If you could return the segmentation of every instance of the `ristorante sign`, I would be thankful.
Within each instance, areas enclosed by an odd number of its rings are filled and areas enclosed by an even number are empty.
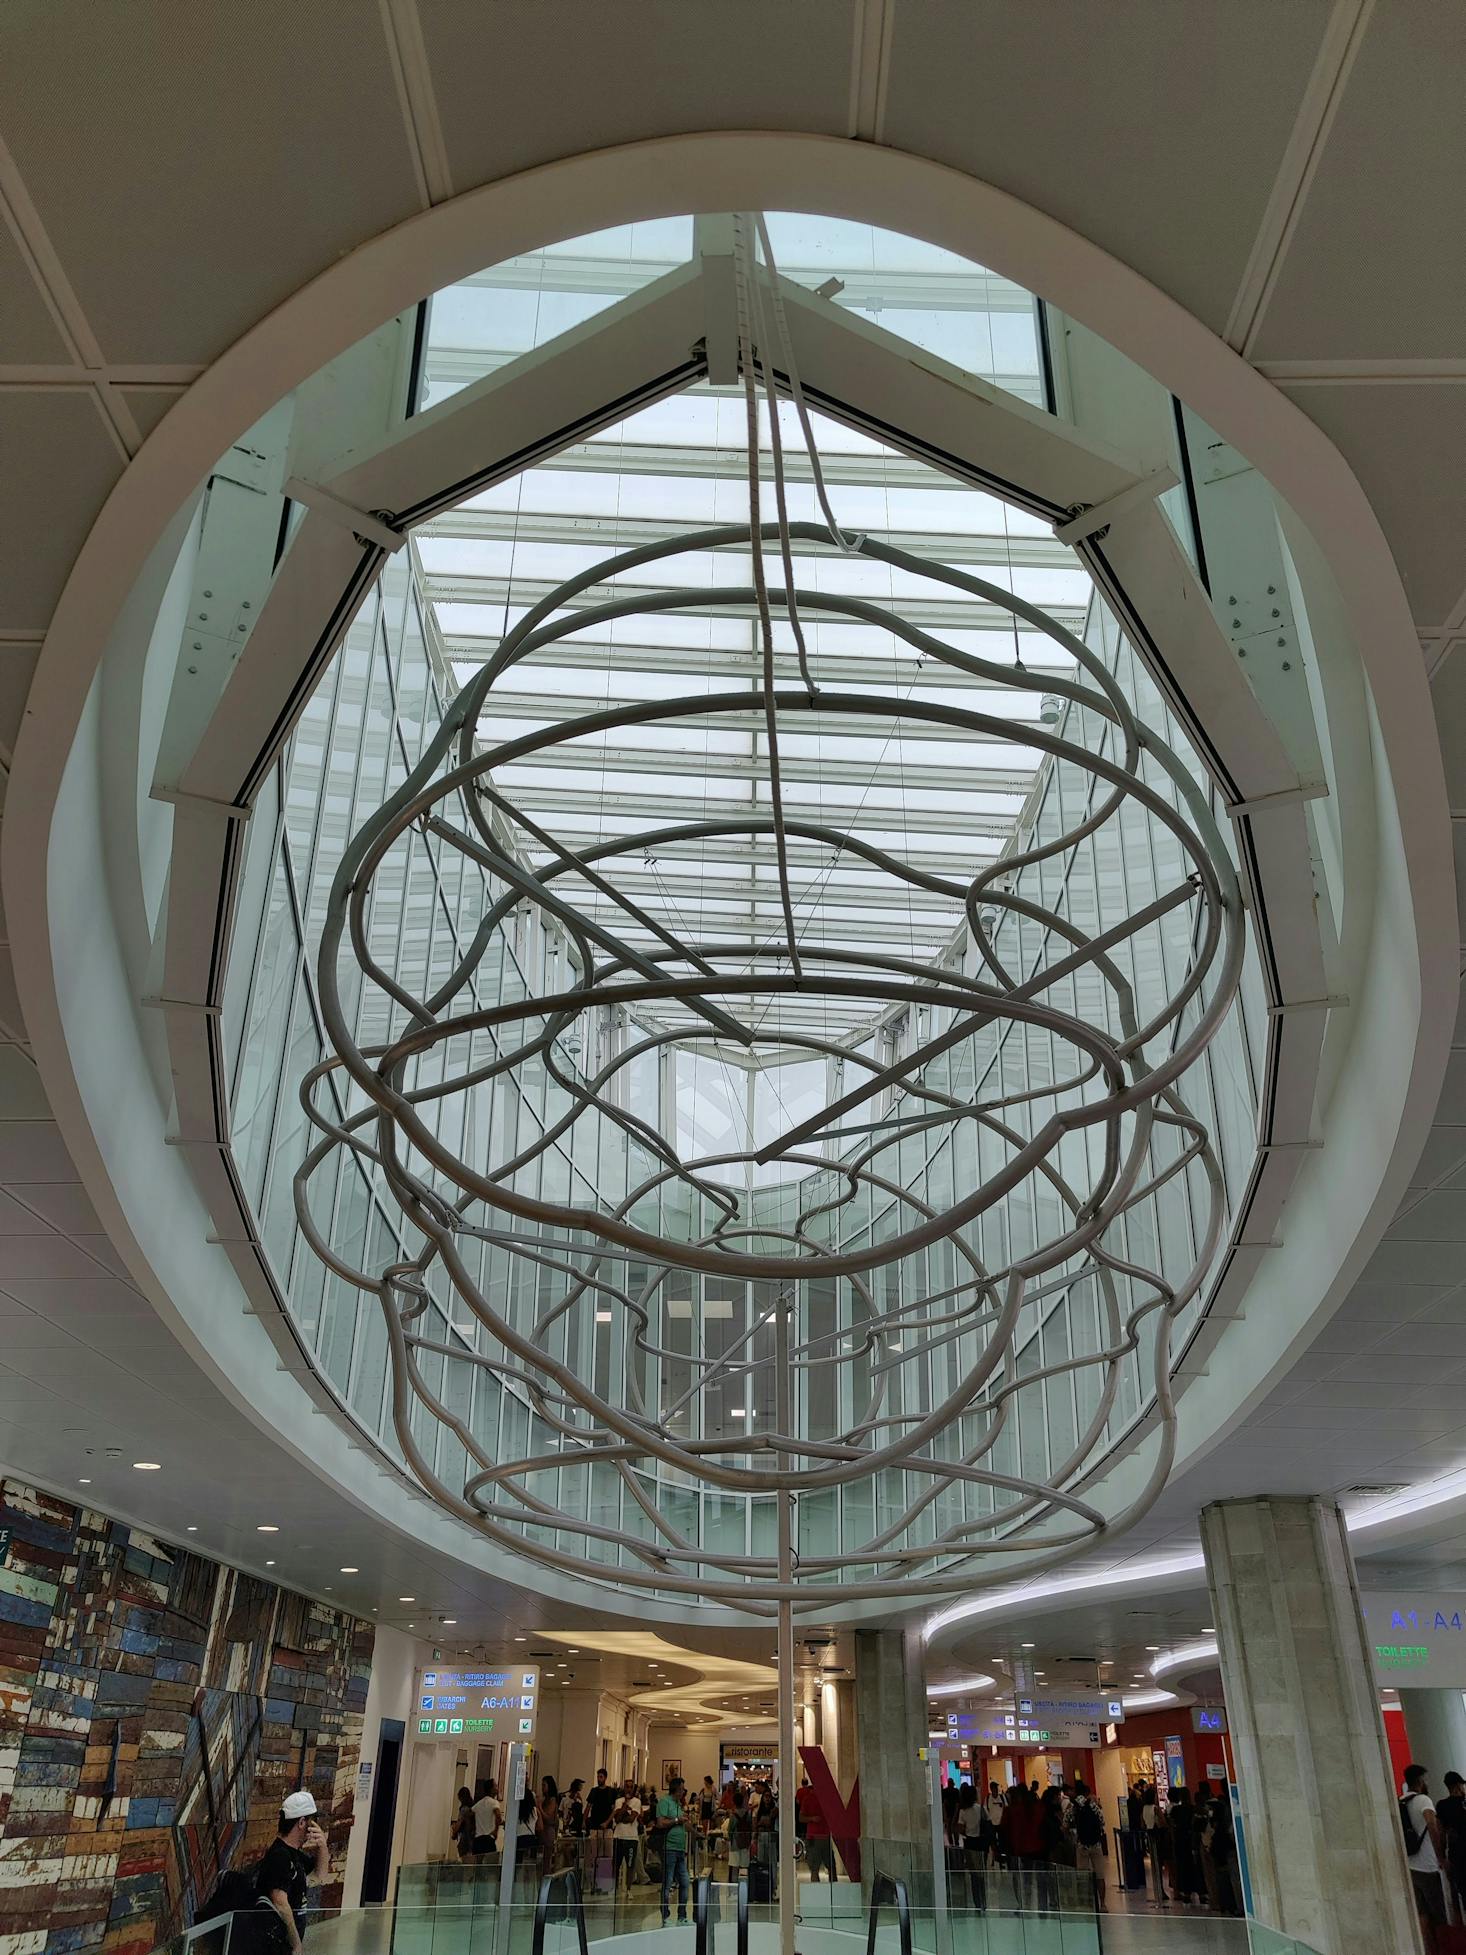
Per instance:
[[[538,1671],[520,1668],[444,1669],[433,1667],[419,1671],[416,1690],[417,1734],[420,1738],[469,1736],[517,1741],[533,1736],[538,1698]]]

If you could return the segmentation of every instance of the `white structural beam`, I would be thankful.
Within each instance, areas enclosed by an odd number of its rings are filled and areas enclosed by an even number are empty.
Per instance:
[[[526,609],[555,593],[557,583],[545,578],[434,572],[430,567],[423,578],[425,593],[432,602],[487,606],[500,611]],[[1000,606],[971,599],[924,598],[901,599],[901,615],[907,622],[934,630],[977,630],[1003,634],[1011,641],[1014,630],[1013,616]],[[659,593],[665,586],[618,581],[588,588],[567,598],[562,608],[570,612],[589,608],[617,599]],[[677,615],[688,617],[754,617],[754,606],[701,603],[691,593],[685,606],[678,606]],[[1083,629],[1084,605],[1045,606],[1053,620],[1075,633]],[[819,615],[810,595],[805,600],[813,615]]]
[[[883,310],[949,310],[1032,314],[1033,295],[1006,278],[973,266],[937,271],[840,270],[842,307],[878,306]],[[651,278],[683,268],[687,261],[607,258],[554,250],[511,259],[469,275],[462,283],[477,288],[522,290],[528,287],[547,292],[627,295],[642,289]],[[828,275],[827,268],[801,268],[796,264],[782,268],[790,283],[821,283]]]
[[[622,439],[620,435],[576,442],[538,460],[536,467],[558,471],[640,476],[689,476],[742,481],[745,465],[740,451],[695,444],[671,446]],[[820,470],[826,484],[877,489],[915,488],[930,492],[971,493],[972,483],[934,473],[929,463],[914,456],[877,450],[844,452],[834,449],[820,456]],[[786,479],[791,483],[812,483],[814,474],[807,455],[797,449],[786,452]]]
[[[540,666],[615,674],[619,671],[687,676],[704,674],[724,678],[749,671],[755,656],[749,648],[644,645],[618,639],[614,642],[578,637],[554,642],[524,656],[503,681],[512,688],[518,675]],[[892,653],[862,657],[814,649],[814,668],[820,683],[880,688],[883,692],[918,685],[923,693],[985,693],[1012,701],[1023,708],[1016,720],[1031,719],[1036,709],[1030,692],[1020,686],[1007,686],[918,656],[898,640]],[[441,638],[444,655],[451,663],[481,664],[497,650],[503,636],[454,633]],[[1073,666],[1024,658],[1024,681],[1072,676]],[[802,675],[792,653],[775,652],[775,682],[796,684]]]
[[[420,539],[445,538],[588,546],[605,553],[696,531],[705,524],[697,519],[656,516],[605,515],[534,509],[531,475],[524,491],[532,506],[500,509],[468,505],[441,513],[415,532]],[[1051,536],[870,527],[866,533],[939,563],[1067,570],[1084,575],[1069,547]],[[792,547],[796,561],[829,558],[829,550],[799,539]]]

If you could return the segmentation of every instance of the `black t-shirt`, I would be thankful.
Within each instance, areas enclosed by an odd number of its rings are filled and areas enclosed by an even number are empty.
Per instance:
[[[619,1800],[620,1795],[614,1786],[598,1784],[589,1791],[585,1803],[586,1819],[591,1827],[598,1830],[604,1829],[609,1823],[611,1814]]]
[[[258,1892],[263,1899],[278,1891],[284,1891],[293,1914],[298,1917],[307,1906],[308,1896],[307,1868],[314,1866],[314,1859],[291,1847],[277,1837],[261,1859],[257,1872]]]
[[[1466,1799],[1447,1794],[1437,1802],[1436,1811],[1448,1856],[1453,1861],[1466,1860]]]

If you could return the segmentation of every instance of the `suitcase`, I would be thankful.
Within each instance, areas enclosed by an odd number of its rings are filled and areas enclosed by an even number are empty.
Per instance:
[[[773,1882],[771,1869],[765,1864],[755,1861],[750,1864],[748,1871],[748,1896],[750,1905],[773,1905]]]

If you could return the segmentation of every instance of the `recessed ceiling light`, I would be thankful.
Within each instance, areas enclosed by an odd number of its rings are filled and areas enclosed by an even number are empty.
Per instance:
[[[273,1524],[259,1524],[256,1531],[263,1533],[272,1534],[280,1532],[278,1526]]]
[[[268,1567],[272,1567],[276,1565],[274,1559],[267,1559],[264,1565]]]
[[[1149,1653],[1159,1653],[1162,1646],[1154,1645],[1147,1645],[1146,1648]]]
[[[193,1532],[199,1531],[196,1524],[188,1524],[186,1531]]]
[[[161,1470],[160,1463],[149,1461],[134,1461],[132,1469],[148,1472]]]
[[[523,1635],[516,1635],[514,1640],[521,1643],[527,1640]]]
[[[443,1626],[456,1626],[457,1619],[448,1619],[446,1618],[441,1620],[443,1621]]]
[[[1205,1635],[1211,1636],[1217,1633],[1213,1626],[1207,1626],[1201,1633]]]
[[[603,1311],[595,1311],[595,1323],[610,1323],[612,1320],[612,1314],[609,1310]]]
[[[83,1477],[79,1479],[78,1484],[83,1485],[89,1485],[93,1483],[90,1477]]]
[[[1026,1650],[1031,1650],[1037,1646],[1031,1642],[1024,1642],[1020,1647]]]
[[[417,1599],[413,1596],[398,1596],[399,1603],[409,1604],[413,1603]]]
[[[358,1567],[352,1566],[342,1566],[339,1572],[350,1575],[360,1572]]]

